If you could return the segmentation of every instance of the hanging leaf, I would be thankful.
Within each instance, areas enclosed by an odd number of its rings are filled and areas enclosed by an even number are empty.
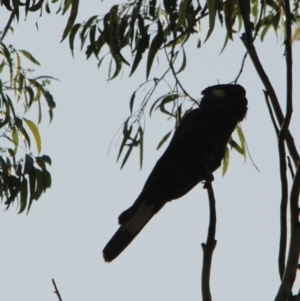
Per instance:
[[[73,26],[78,12],[79,0],[72,0],[72,6],[71,11],[66,27],[65,27],[61,41],[61,42],[66,38]],[[67,8],[63,11],[63,15],[67,9]]]
[[[162,145],[167,141],[171,134],[173,130],[172,130],[166,134],[159,143],[156,149],[157,150],[159,150]]]
[[[219,0],[207,0],[207,4],[209,12],[209,29],[207,35],[205,39],[205,43],[207,41],[214,29],[215,23],[215,18],[217,10],[217,7],[216,2]]]
[[[239,139],[241,144],[241,148],[244,156],[244,160],[246,160],[246,153],[247,155],[246,147],[246,143],[243,133],[242,129],[240,125],[238,125],[236,129],[236,130],[238,134]]]
[[[39,66],[40,66],[40,64],[28,51],[24,50],[19,50],[19,52],[20,52],[29,60],[33,63]]]
[[[295,41],[300,39],[300,26],[297,28],[296,29],[292,37],[292,42],[296,42]]]
[[[34,162],[31,156],[27,154],[25,156],[24,172],[24,174],[29,174],[34,168],[33,166]]]
[[[222,171],[222,175],[223,177],[226,173],[228,168],[229,163],[230,153],[228,147],[226,147],[225,153],[223,159]]]
[[[13,126],[11,130],[12,134],[12,140],[15,146],[14,150],[14,154],[18,153],[17,152],[18,147],[19,143],[19,138],[17,130],[15,126]]]
[[[26,209],[28,193],[28,182],[26,178],[24,177],[21,183],[20,194],[20,208],[18,214],[21,214]]]
[[[25,118],[23,118],[23,119],[31,131],[35,139],[36,144],[38,153],[38,155],[41,151],[41,139],[38,128],[36,126],[33,122]]]
[[[180,8],[178,14],[178,20],[175,27],[174,31],[177,31],[184,23],[186,18],[186,14],[187,8],[190,3],[190,0],[183,0],[183,1],[180,6]]]
[[[136,145],[136,143],[139,132],[137,132],[131,144],[128,145],[128,149],[126,154],[122,162],[120,169],[122,169],[127,161],[132,151],[133,147],[137,146]]]
[[[81,24],[78,23],[74,25],[71,30],[69,36],[69,45],[73,58],[74,56],[74,42],[75,36],[81,25]]]
[[[186,55],[183,47],[182,49],[183,55],[183,59],[180,69],[175,73],[178,74],[184,70],[186,66]]]
[[[157,23],[158,28],[157,30],[157,34],[153,39],[149,50],[147,62],[146,78],[148,79],[152,65],[154,58],[158,51],[162,45],[164,41],[164,34],[162,28],[162,26],[160,20],[158,20]]]
[[[36,187],[36,170],[37,169],[33,168],[32,169],[28,175],[29,179],[29,201],[27,210],[27,214],[28,214],[31,207],[32,203],[34,199],[34,195]]]

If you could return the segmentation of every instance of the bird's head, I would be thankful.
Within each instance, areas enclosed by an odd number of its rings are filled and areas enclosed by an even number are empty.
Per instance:
[[[240,85],[226,84],[218,85],[208,87],[202,91],[203,97],[200,104],[200,107],[207,107],[216,106],[220,107],[229,108],[233,110],[236,116],[238,121],[242,121],[245,117],[247,112],[247,106],[248,102],[246,96],[246,92],[244,88]]]

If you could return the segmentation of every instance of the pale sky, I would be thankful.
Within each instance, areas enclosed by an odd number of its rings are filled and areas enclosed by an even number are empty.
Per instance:
[[[0,268],[0,301],[56,301],[51,281],[54,277],[64,301],[95,300],[115,301],[120,300],[170,300],[174,301],[191,300],[201,300],[201,274],[202,254],[201,243],[206,240],[209,210],[206,192],[200,184],[184,197],[167,205],[151,221],[132,243],[113,263],[105,264],[102,258],[102,249],[118,227],[117,216],[132,204],[140,192],[148,175],[165,148],[156,151],[157,143],[175,125],[158,112],[150,119],[146,113],[146,137],[143,169],[139,170],[138,151],[134,152],[122,171],[116,161],[120,140],[113,140],[116,133],[129,113],[129,100],[132,93],[145,79],[145,60],[132,77],[128,78],[130,67],[124,67],[121,76],[107,84],[108,59],[98,70],[95,58],[86,61],[84,52],[78,52],[80,41],[76,40],[75,61],[70,54],[68,42],[59,43],[68,17],[55,16],[55,8],[50,16],[45,13],[38,21],[39,31],[34,27],[39,14],[30,15],[25,23],[23,15],[19,26],[14,24],[15,34],[6,36],[5,43],[14,45],[16,49],[25,49],[31,52],[43,66],[36,69],[36,75],[52,75],[60,80],[49,87],[57,105],[52,124],[48,125],[47,111],[39,128],[43,139],[42,152],[51,156],[53,164],[50,168],[53,182],[52,187],[39,201],[33,204],[29,214],[18,215],[16,207],[6,212],[2,206],[0,222],[1,259]],[[242,157],[235,152],[231,153],[230,166],[225,177],[221,177],[221,170],[215,172],[214,188],[217,204],[217,245],[213,256],[211,282],[212,300],[273,300],[280,284],[277,264],[279,232],[280,181],[278,171],[277,142],[262,92],[263,87],[248,58],[239,83],[245,87],[249,103],[247,116],[242,125],[251,155],[260,172],[255,169],[249,158],[244,162]],[[201,49],[196,49],[196,37],[185,47],[188,58],[187,69],[179,77],[188,92],[198,99],[202,90],[208,86],[232,81],[236,77],[245,49],[237,34],[234,43],[230,43],[223,53],[219,55],[223,42],[223,33],[217,30]],[[264,66],[283,105],[285,100],[285,73],[284,48],[271,31],[264,44],[258,40],[256,46]],[[300,126],[300,71],[299,42],[294,44],[294,113],[291,129],[300,150],[299,130]],[[83,21],[95,14],[104,14],[115,1],[102,1],[91,0],[80,5],[77,22]],[[163,73],[165,64],[161,54],[159,66],[155,61],[149,78],[158,77]],[[8,15],[2,7],[0,12],[1,28],[6,22]],[[168,92],[167,86],[160,85],[156,97]],[[136,108],[143,97],[141,93],[136,98]],[[132,63],[130,55],[125,51],[126,60]],[[112,146],[108,157],[108,150],[113,139]],[[203,24],[203,36],[207,29]],[[36,151],[33,143],[32,152]]]

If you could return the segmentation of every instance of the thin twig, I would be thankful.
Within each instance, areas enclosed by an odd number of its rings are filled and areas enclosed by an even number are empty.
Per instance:
[[[299,209],[298,204],[300,184],[300,163],[297,168],[291,191],[290,200],[290,208],[291,216],[290,221],[291,233],[289,249],[285,272],[278,292],[275,298],[275,301],[283,301],[287,300],[291,293],[293,284],[296,276],[298,264],[300,248],[300,236],[299,213]]]
[[[208,174],[204,187],[207,189],[209,202],[210,212],[210,218],[207,237],[206,243],[202,243],[203,256],[202,277],[201,275],[202,281],[202,301],[211,301],[212,299],[210,289],[210,277],[212,257],[217,241],[215,240],[216,224],[217,219],[216,216],[216,210],[214,193],[211,182],[213,178],[211,174]]]
[[[234,83],[236,84],[243,71],[244,66],[246,58],[247,58],[248,52],[246,52],[243,58],[240,70],[237,76],[233,82]]]
[[[199,105],[199,104],[194,98],[190,96],[190,94],[186,91],[181,83],[178,78],[176,72],[174,68],[174,63],[175,53],[174,55],[175,44],[173,44],[171,50],[171,57],[169,61],[169,65],[172,73],[174,77],[176,82],[179,86],[180,88],[186,96],[190,98],[195,104]],[[175,38],[174,39],[176,38],[176,33],[174,33]]]
[[[280,278],[281,280],[284,274],[285,268],[286,253],[287,235],[287,215],[288,193],[288,183],[286,173],[286,163],[285,159],[286,157],[284,141],[282,134],[280,137],[280,132],[277,126],[270,103],[269,102],[269,97],[268,92],[264,90],[264,94],[266,102],[273,125],[278,138],[278,145],[280,166],[281,191],[280,219],[280,239],[279,243],[278,266]]]
[[[2,42],[3,41],[6,34],[14,18],[15,14],[15,10],[13,10],[7,23],[1,37],[0,42]]]
[[[60,294],[58,290],[54,279],[52,279],[52,282],[55,289],[54,293],[57,295],[59,301],[63,301]]]

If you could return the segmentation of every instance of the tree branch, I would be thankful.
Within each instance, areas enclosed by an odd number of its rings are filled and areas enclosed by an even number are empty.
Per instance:
[[[210,212],[210,218],[207,237],[206,243],[202,243],[203,256],[202,277],[201,275],[202,281],[202,301],[212,301],[211,295],[210,288],[210,276],[212,257],[217,241],[215,240],[216,224],[216,210],[214,193],[211,182],[212,182],[213,178],[211,174],[208,174],[204,187],[207,189],[209,202]]]
[[[279,161],[280,168],[281,190],[281,194],[280,217],[280,237],[279,248],[278,265],[279,269],[280,279],[282,279],[285,271],[286,248],[287,240],[287,216],[288,194],[288,184],[286,172],[287,171],[286,160],[286,154],[285,149],[284,140],[278,139]],[[281,130],[279,133],[280,134]]]
[[[54,279],[52,279],[52,282],[55,289],[54,293],[57,295],[59,301],[63,301],[60,294],[58,290]]]
[[[291,191],[290,202],[290,208],[291,216],[290,220],[291,234],[289,252],[285,272],[278,292],[275,298],[275,301],[286,301],[291,293],[292,288],[296,275],[298,264],[300,248],[300,236],[299,213],[298,200],[299,196],[300,182],[300,163],[297,168]]]
[[[272,85],[260,61],[253,43],[252,29],[252,25],[250,21],[249,14],[250,13],[246,3],[249,1],[243,0],[238,0],[241,14],[243,19],[245,29],[245,33],[243,34],[241,38],[245,46],[248,51],[250,57],[257,72],[268,93],[278,124],[282,125],[284,121],[284,117],[276,94]],[[286,137],[286,141],[289,152],[293,160],[295,166],[298,166],[299,159],[299,155],[297,149],[295,145],[294,140],[288,129],[287,130]]]
[[[275,119],[274,116],[271,105],[270,105],[268,92],[264,90],[263,91],[265,98],[266,102],[269,112],[270,117],[274,128],[277,136],[278,136],[279,130]]]
[[[289,0],[285,0],[285,4],[286,24],[285,22],[286,39],[285,43],[286,47],[286,58],[287,78],[287,82],[286,86],[287,90],[286,109],[286,114],[280,130],[278,134],[278,143],[280,166],[281,190],[282,199],[281,200],[280,218],[281,222],[281,235],[280,239],[279,262],[279,269],[280,277],[282,280],[285,270],[285,259],[286,247],[287,225],[287,215],[288,193],[288,184],[286,172],[287,172],[285,145],[284,143],[291,119],[293,110],[292,103],[292,59],[291,36],[291,14],[290,9]]]

